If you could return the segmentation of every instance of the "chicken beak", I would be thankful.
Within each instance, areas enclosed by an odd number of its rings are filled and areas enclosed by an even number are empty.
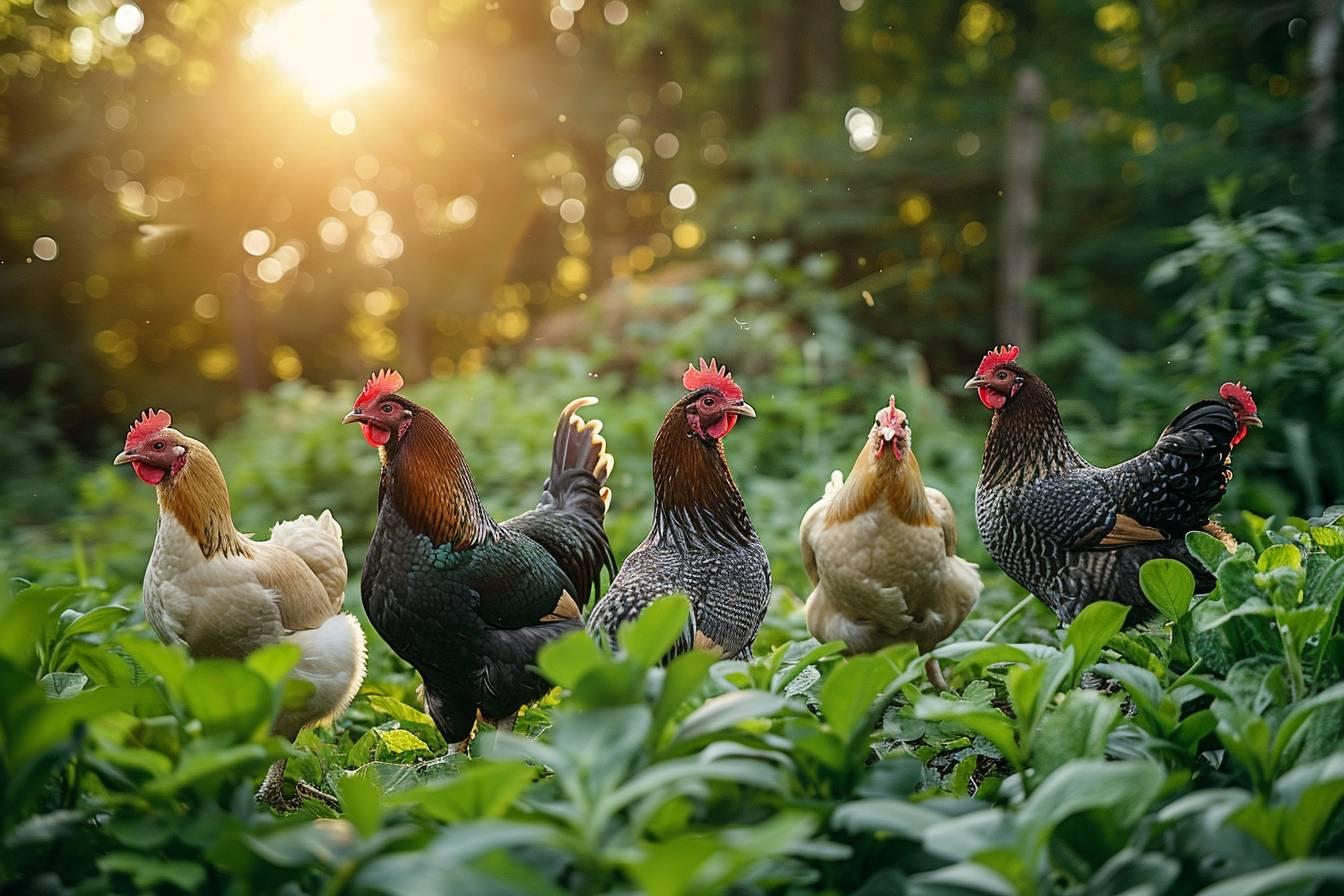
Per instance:
[[[964,385],[964,389],[969,390],[981,388],[987,386],[989,382],[988,378],[978,375],[969,379]]]
[[[137,455],[127,451],[123,451],[114,458],[113,465],[123,465],[137,459]]]
[[[884,442],[892,442],[896,437],[898,432],[894,429],[889,427],[882,427],[879,432]]]
[[[1263,423],[1261,419],[1258,415],[1253,414],[1242,417],[1240,422],[1245,426],[1253,426],[1259,428],[1263,428]]]
[[[346,424],[360,422],[363,420],[363,415],[358,409],[350,411],[343,419],[341,423]]]
[[[724,410],[728,413],[755,418],[757,415],[753,408],[745,402],[730,405]]]

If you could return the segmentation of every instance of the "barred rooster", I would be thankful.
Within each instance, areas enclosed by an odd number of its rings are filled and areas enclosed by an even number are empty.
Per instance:
[[[382,462],[378,518],[363,570],[362,596],[371,623],[394,651],[421,673],[423,705],[454,753],[467,749],[479,718],[510,730],[520,708],[544,695],[551,685],[534,670],[538,650],[552,639],[581,628],[580,609],[599,589],[602,570],[615,574],[615,564],[603,525],[611,494],[605,484],[613,464],[597,419],[586,423],[576,412],[597,399],[577,398],[563,409],[555,430],[551,470],[536,509],[500,524],[492,519],[478,495],[461,449],[448,430],[431,412],[399,394],[405,382],[395,371],[382,371],[371,377],[344,422],[359,423],[367,442],[378,449]]]
[[[771,583],[769,563],[730,471],[722,442],[742,416],[756,416],[729,372],[701,358],[699,370],[692,365],[682,378],[688,393],[669,410],[655,438],[653,453],[654,506],[652,531],[627,559],[587,624],[590,632],[613,641],[622,623],[632,620],[659,597],[680,593],[690,599],[692,612],[688,625],[667,658],[694,648],[710,650],[728,658],[748,659],[768,605]]]
[[[292,741],[303,727],[332,720],[344,713],[365,677],[366,639],[357,618],[342,611],[347,572],[340,527],[328,510],[316,518],[306,514],[274,526],[269,541],[257,541],[237,531],[231,517],[227,485],[216,458],[206,445],[172,428],[169,413],[146,411],[132,426],[115,464],[130,464],[139,479],[156,488],[160,512],[158,528],[143,587],[144,614],[164,643],[184,645],[194,657],[242,658],[261,646],[286,642],[301,649],[301,657],[290,676],[313,686],[303,705],[282,710],[274,723],[274,732]],[[282,796],[285,759],[273,764],[256,798],[281,811],[296,809],[301,800]],[[300,781],[298,794],[336,805],[331,797]]]
[[[1205,530],[1230,544],[1230,536],[1209,518],[1231,479],[1231,449],[1245,437],[1248,426],[1262,425],[1251,392],[1239,383],[1224,383],[1217,399],[1199,401],[1182,411],[1160,436],[1154,448],[1111,468],[1097,468],[1078,455],[1064,429],[1054,396],[1042,380],[1016,363],[1018,347],[1010,346],[990,350],[967,385],[993,413],[976,494],[976,519],[984,545],[1006,573],[1050,606],[1064,624],[1072,620],[1085,606],[1100,600],[1114,600],[1129,605],[1131,624],[1149,617],[1153,610],[1139,587],[1138,569],[1153,558],[1174,558],[1191,568],[1201,589],[1213,588],[1212,576],[1187,552],[1183,536],[1191,530]]]

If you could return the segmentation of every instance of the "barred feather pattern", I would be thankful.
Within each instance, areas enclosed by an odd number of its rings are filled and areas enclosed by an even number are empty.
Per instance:
[[[657,599],[670,594],[684,594],[692,603],[692,618],[668,658],[695,646],[717,647],[726,658],[748,659],[770,600],[771,577],[768,560],[729,469],[721,440],[703,438],[692,433],[686,424],[686,406],[700,394],[692,393],[671,408],[656,437],[653,451],[654,519],[648,538],[623,562],[620,572],[589,618],[589,631],[613,641],[621,624],[632,620]]]
[[[1042,380],[1013,365],[1025,381],[1018,394],[995,413],[986,443],[983,468],[976,492],[976,520],[985,548],[1006,573],[1052,608],[1063,623],[1071,621],[1085,606],[1099,600],[1114,600],[1131,606],[1130,623],[1142,621],[1154,612],[1139,587],[1138,570],[1149,559],[1167,557],[1190,566],[1202,591],[1213,587],[1213,579],[1185,548],[1184,535],[1191,530],[1217,528],[1208,518],[1225,491],[1230,472],[1231,439],[1240,428],[1229,404],[1220,400],[1201,401],[1184,410],[1165,430],[1152,449],[1112,468],[1099,468],[1082,459],[1067,437],[1053,394]],[[1111,536],[1121,522],[1143,528],[1144,537],[1132,541]]]

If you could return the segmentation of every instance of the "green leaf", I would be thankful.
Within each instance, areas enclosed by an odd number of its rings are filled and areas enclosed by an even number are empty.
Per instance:
[[[1294,704],[1279,726],[1274,736],[1270,767],[1277,770],[1280,766],[1284,756],[1296,736],[1314,712],[1329,704],[1344,700],[1344,682],[1338,682],[1322,692]]]
[[[88,682],[88,677],[80,672],[53,672],[48,674],[41,679],[42,687],[49,697],[57,699],[67,697],[82,691]]]
[[[1129,608],[1122,604],[1109,601],[1099,601],[1086,606],[1070,624],[1064,642],[1065,649],[1072,647],[1074,652],[1073,673],[1074,677],[1097,661],[1106,644],[1123,628]],[[1159,561],[1150,561],[1144,569]]]
[[[295,644],[278,643],[262,647],[254,651],[245,658],[244,663],[247,668],[257,673],[272,686],[280,685],[302,658],[302,650]]]
[[[1018,891],[1009,880],[982,864],[971,862],[962,862],[932,871],[914,875],[910,878],[909,893],[913,896],[1017,896]]]
[[[269,729],[275,707],[275,691],[267,680],[241,663],[224,660],[207,659],[196,662],[185,675],[183,683],[183,700],[190,713],[200,721],[207,734],[229,734],[234,740],[243,741],[259,736]]]
[[[742,690],[731,692],[712,698],[701,705],[684,720],[676,735],[676,740],[686,740],[731,728],[750,719],[767,717],[772,715],[785,705],[786,699],[780,695],[758,690]]]
[[[64,628],[63,637],[70,638],[108,630],[129,616],[131,611],[125,607],[117,605],[108,605],[93,609],[88,612],[78,616]]]
[[[987,739],[1014,766],[1021,767],[1021,758],[1013,722],[999,710],[993,708],[985,709],[966,702],[936,697],[923,697],[915,705],[916,718],[931,720],[953,722]]]
[[[1147,598],[1164,616],[1174,621],[1181,619],[1188,613],[1195,590],[1195,577],[1187,565],[1172,559],[1155,559],[1147,562],[1140,568],[1139,579],[1141,588]]]
[[[1232,556],[1226,545],[1219,539],[1203,531],[1195,530],[1187,533],[1185,539],[1186,545],[1191,554],[1211,573],[1216,573],[1220,565]]]
[[[371,837],[378,832],[383,817],[382,794],[372,781],[365,777],[353,775],[342,775],[338,781],[338,794],[340,799],[342,815],[365,837]]]
[[[833,829],[849,834],[872,833],[883,833],[905,840],[918,841],[922,838],[924,830],[934,823],[944,820],[944,815],[923,805],[904,800],[886,799],[863,799],[842,804],[831,815],[830,824]]]
[[[636,619],[621,626],[616,639],[625,654],[647,669],[656,666],[681,636],[691,613],[690,601],[682,595],[670,595],[658,599],[642,611]]]
[[[794,663],[781,671],[774,679],[771,684],[771,689],[776,692],[783,693],[791,682],[807,669],[814,666],[827,657],[843,654],[847,648],[843,641],[832,641],[824,644],[819,644],[807,652]]]
[[[1141,817],[1160,792],[1167,775],[1163,767],[1153,762],[1129,761],[1075,760],[1066,764],[1047,777],[1025,801],[1018,815],[1018,823],[1036,850],[1044,845],[1056,826],[1068,818],[1082,811],[1107,810],[1109,820],[1121,830],[1128,831]]]
[[[655,704],[650,736],[657,740],[662,737],[668,725],[691,697],[699,691],[715,661],[714,655],[708,651],[692,650],[673,659],[667,666],[662,677],[662,685]]]
[[[461,774],[399,792],[386,798],[389,805],[416,807],[435,820],[450,823],[503,816],[536,777],[536,770],[521,762],[491,760],[483,762],[472,761]]]
[[[1296,545],[1288,544],[1276,544],[1268,547],[1261,553],[1256,562],[1257,568],[1263,572],[1278,568],[1287,568],[1300,569],[1302,565],[1302,557],[1300,549]]]
[[[606,663],[610,660],[586,631],[576,631],[547,643],[538,653],[538,666],[546,677],[558,686],[572,689],[587,672]]]
[[[392,729],[373,729],[382,743],[391,753],[396,754],[417,751],[429,751],[428,745],[412,732],[399,728]]]
[[[151,891],[160,885],[168,885],[189,893],[196,893],[205,884],[206,872],[204,867],[194,862],[159,859],[139,852],[113,852],[98,858],[97,865],[102,872],[112,874],[117,873],[129,876],[138,891]]]
[[[1109,734],[1119,721],[1120,706],[1117,700],[1091,690],[1077,690],[1067,693],[1062,703],[1045,718],[1032,742],[1033,772],[1043,777],[1073,759],[1099,759],[1105,756]]]
[[[1321,884],[1329,882],[1344,882],[1344,859],[1296,859],[1267,868],[1231,877],[1198,891],[1197,896],[1279,896],[1291,893],[1318,892]]]
[[[853,656],[831,670],[823,684],[821,692],[821,713],[834,732],[848,742],[866,731],[859,730],[867,725],[873,703],[900,674],[901,669],[886,656],[879,654]]]

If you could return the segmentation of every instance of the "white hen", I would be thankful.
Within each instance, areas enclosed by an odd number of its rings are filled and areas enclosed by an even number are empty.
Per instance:
[[[330,721],[345,711],[365,676],[366,640],[357,618],[342,611],[347,570],[339,525],[327,510],[318,519],[306,514],[273,527],[270,540],[259,542],[237,531],[232,522],[227,486],[217,461],[206,445],[171,428],[168,413],[145,413],[132,427],[117,463],[130,463],[141,480],[156,487],[160,512],[157,535],[144,579],[143,600],[147,618],[164,642],[182,644],[196,657],[242,657],[262,646],[285,642],[299,647],[303,655],[291,674],[314,688],[301,707],[283,710],[275,722],[274,731],[292,741],[304,726]],[[257,794],[258,799],[283,810],[297,804],[281,795],[285,760],[274,764]],[[330,802],[330,797],[301,783],[300,792]]]
[[[940,491],[925,487],[911,445],[911,431],[905,413],[896,408],[894,395],[880,412],[847,481],[836,470],[822,498],[809,509],[801,522],[800,539],[804,564],[814,588],[804,607],[809,630],[819,641],[844,640],[850,652],[872,652],[897,642],[914,642],[925,654],[956,630],[975,604],[983,586],[975,565],[956,556],[956,525],[951,505]],[[931,657],[925,665],[930,682],[939,690],[947,687],[937,662]]]

